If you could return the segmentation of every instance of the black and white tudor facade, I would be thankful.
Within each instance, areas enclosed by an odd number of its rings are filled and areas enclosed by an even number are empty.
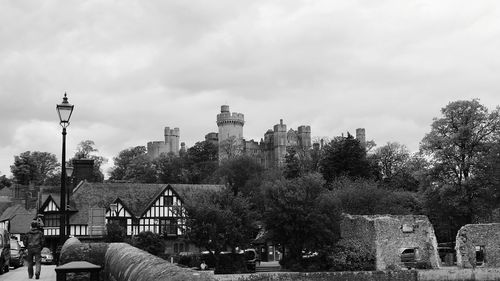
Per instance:
[[[70,198],[68,207],[69,219],[69,235],[77,237],[82,240],[102,239],[105,234],[107,223],[117,223],[125,229],[128,237],[144,231],[151,231],[162,236],[167,240],[171,242],[167,244],[167,252],[176,253],[189,250],[190,246],[182,240],[185,229],[186,216],[183,206],[185,201],[192,193],[213,190],[219,190],[224,186],[218,185],[165,184],[113,183],[93,183],[82,180],[70,193]],[[56,189],[48,189],[41,192],[39,213],[44,214],[44,230],[46,237],[50,240],[57,241],[59,234],[59,206],[60,198]]]

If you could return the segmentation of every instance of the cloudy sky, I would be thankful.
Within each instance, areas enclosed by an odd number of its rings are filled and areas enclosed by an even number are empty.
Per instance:
[[[68,129],[67,154],[71,157],[81,140],[93,140],[101,155],[111,160],[121,150],[163,138],[163,127],[180,127],[182,140],[190,147],[208,132],[217,131],[216,118],[222,104],[229,104],[231,111],[245,113],[245,138],[260,140],[264,133],[282,118],[289,128],[310,124],[313,136],[336,136],[360,127],[366,128],[367,139],[373,139],[379,146],[394,140],[415,151],[420,141],[429,130],[431,122],[450,101],[477,98],[491,110],[500,104],[500,3],[496,1],[444,1],[380,0],[336,1],[254,0],[102,1],[5,0],[0,2],[0,173],[9,175],[14,156],[26,151],[46,151],[61,156],[61,130],[55,108],[66,92],[75,109]]]

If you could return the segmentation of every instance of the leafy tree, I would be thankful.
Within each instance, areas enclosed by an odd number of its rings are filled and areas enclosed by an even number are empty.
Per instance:
[[[209,182],[214,174],[218,167],[218,146],[208,141],[201,141],[203,142],[198,142],[192,147],[187,150],[187,162],[190,178],[190,183],[205,183]]]
[[[130,161],[125,172],[123,179],[130,182],[145,183],[153,183],[157,182],[157,176],[156,167],[153,162],[148,155],[142,155],[137,157],[136,157]]]
[[[198,247],[205,249],[218,256],[220,252],[238,247],[243,248],[248,246],[257,233],[254,214],[251,210],[248,200],[239,195],[235,196],[231,190],[227,189],[219,191],[202,191],[194,193],[187,197],[184,206],[186,211],[187,221],[186,225],[187,227],[186,237]]]
[[[239,157],[243,155],[243,150],[244,148],[242,139],[235,136],[231,136],[231,137],[219,142],[219,153],[220,157],[219,161],[225,160],[228,159],[230,160]]]
[[[464,220],[459,223],[473,223],[482,213],[480,206],[485,206],[489,201],[482,195],[489,192],[476,183],[480,181],[479,176],[484,174],[482,162],[487,158],[490,153],[491,145],[498,142],[498,134],[500,130],[500,111],[498,107],[491,112],[476,99],[469,101],[459,101],[451,102],[441,110],[442,118],[434,118],[431,128],[431,132],[426,135],[421,143],[420,150],[430,159],[432,167],[431,172],[432,182],[427,193],[432,194],[436,193],[440,195],[438,204],[449,204],[456,207],[455,212],[461,214]],[[444,220],[437,223],[445,223]],[[436,188],[444,190],[434,190]],[[433,209],[428,207],[429,211]]]
[[[141,156],[146,156],[146,147],[142,146],[137,146],[135,147],[126,149],[121,151],[118,156],[113,158],[114,162],[114,166],[110,174],[110,180],[124,180],[126,176],[128,167],[133,160]]]
[[[108,242],[124,242],[126,238],[126,229],[118,224],[119,223],[110,223],[106,224],[106,232],[105,241]]]
[[[383,146],[376,149],[374,153],[378,162],[380,169],[381,173],[384,178],[391,178],[398,173],[404,170],[406,164],[409,160],[410,156],[409,150],[403,145],[396,142],[389,142]]]
[[[86,140],[80,142],[77,147],[77,150],[73,158],[68,162],[72,163],[72,159],[90,159],[94,160],[94,164],[92,176],[94,182],[102,182],[104,179],[104,175],[101,170],[101,166],[109,161],[104,157],[93,154],[98,151],[93,140]]]
[[[489,144],[495,142],[497,136],[500,130],[500,112],[498,107],[490,113],[486,107],[480,104],[476,98],[470,101],[457,101],[449,103],[447,106],[441,109],[442,118],[434,118],[431,127],[431,132],[426,135],[422,141],[420,148],[423,153],[430,157],[435,170],[439,176],[440,180],[446,183],[461,185],[477,172],[477,167],[482,155],[485,154]]]
[[[297,178],[276,180],[265,187],[266,209],[264,216],[266,228],[272,240],[287,248],[284,264],[287,267],[295,267],[294,264],[301,264],[303,252],[323,252],[332,248],[339,237],[339,226],[340,212],[337,199],[330,194],[324,187],[324,181],[320,174],[310,174]]]
[[[369,161],[367,160],[365,148],[353,136],[348,133],[346,137],[336,137],[328,144],[324,146],[321,159],[319,164],[321,173],[327,182],[330,183],[336,178],[343,176],[347,176],[351,178],[369,178],[372,174]]]
[[[287,153],[285,156],[285,165],[283,173],[286,179],[294,178],[299,177],[310,172],[311,172],[313,163],[312,162],[312,158],[310,152],[304,149],[297,147],[287,147]]]
[[[360,215],[385,214],[403,215],[410,214],[416,214],[421,213],[422,206],[420,197],[417,193],[405,191],[397,191],[381,188],[374,180],[360,179],[354,180],[344,177],[332,182],[331,187],[333,188],[332,192],[333,196],[339,200],[343,212],[351,214]]]
[[[10,187],[12,185],[12,181],[4,175],[3,175],[1,176],[0,177],[0,190],[4,188],[5,187]]]
[[[162,154],[154,161],[158,175],[158,181],[162,183],[190,183],[189,180],[190,171],[187,170],[187,163],[185,157],[179,157],[172,154]]]
[[[16,182],[20,184],[27,185],[31,182],[35,183],[37,185],[41,185],[46,184],[48,180],[56,174],[59,166],[55,155],[47,152],[32,151],[26,151],[17,156],[14,157],[14,164],[10,168]]]
[[[223,161],[216,172],[216,177],[228,185],[236,196],[240,191],[245,192],[246,183],[251,179],[260,175],[263,171],[263,167],[255,161],[255,160],[248,156],[243,155],[241,156]]]

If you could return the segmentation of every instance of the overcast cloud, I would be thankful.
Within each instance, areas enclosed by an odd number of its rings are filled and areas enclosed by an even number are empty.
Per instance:
[[[372,139],[380,146],[395,140],[416,152],[420,141],[429,130],[432,118],[440,115],[440,109],[452,101],[476,98],[491,109],[500,104],[499,84],[500,56],[500,3],[496,1],[412,1],[408,0],[310,1],[239,1],[233,0],[163,1],[37,1],[14,0],[0,2],[0,173],[9,175],[14,156],[26,151],[46,151],[61,156],[61,130],[55,108],[66,92],[75,109],[68,130],[67,155],[71,157],[81,140],[93,140],[101,155],[111,159],[121,150],[163,138],[163,127],[180,127],[182,141],[191,146],[208,132],[217,131],[215,120],[221,104],[229,104],[231,111],[245,113],[245,138],[260,140],[265,132],[281,119],[291,128],[310,124],[313,136],[335,136],[364,126],[368,140]]]

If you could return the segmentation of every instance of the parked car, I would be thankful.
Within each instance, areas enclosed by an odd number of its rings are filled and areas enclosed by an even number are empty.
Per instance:
[[[10,265],[14,267],[15,268],[21,267],[24,265],[24,261],[26,257],[26,253],[25,249],[18,240],[14,239],[10,239]]]
[[[9,271],[10,259],[10,236],[9,232],[5,229],[4,228],[0,228],[0,274],[2,274]]]
[[[45,248],[42,249],[41,254],[41,263],[44,264],[52,264],[54,261],[53,255],[50,249],[45,247]]]

